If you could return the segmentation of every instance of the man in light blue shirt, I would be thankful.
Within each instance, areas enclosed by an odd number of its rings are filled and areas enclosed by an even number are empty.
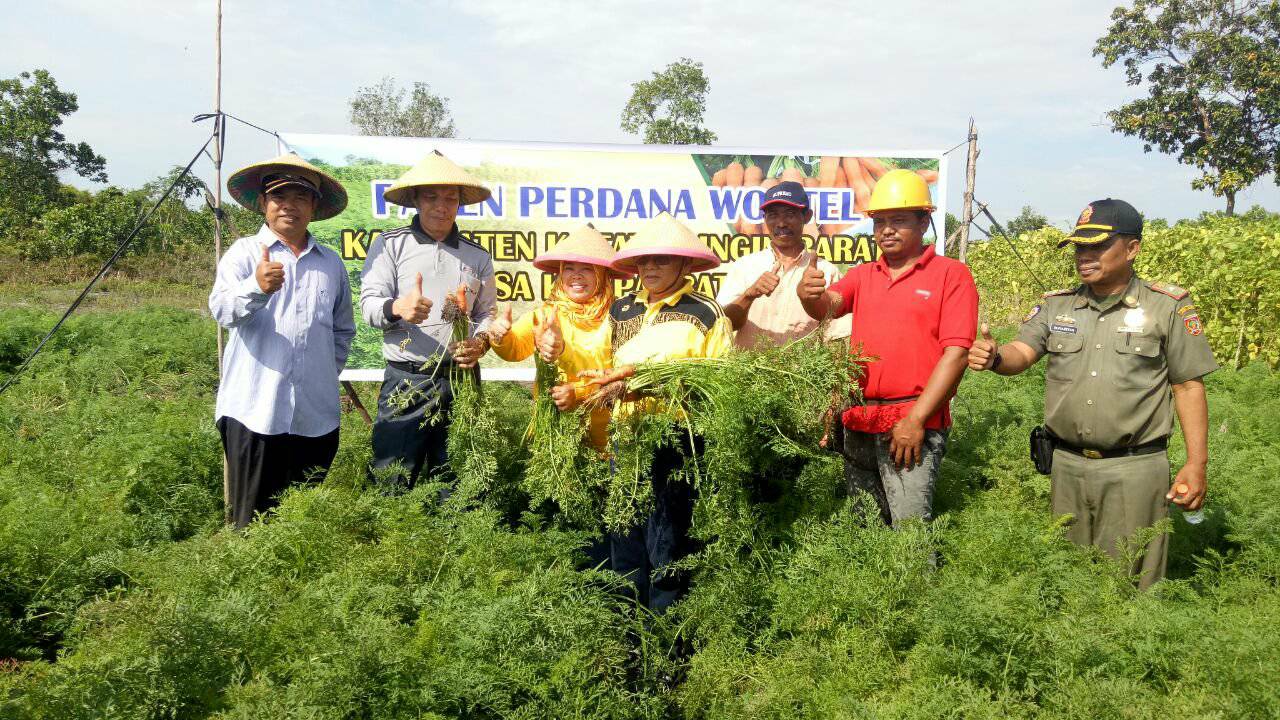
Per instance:
[[[265,223],[256,235],[237,240],[219,262],[216,281],[209,299],[210,312],[219,324],[230,331],[217,397],[216,418],[228,464],[228,497],[231,517],[237,529],[247,526],[256,514],[274,507],[277,495],[290,485],[325,475],[337,451],[340,413],[338,373],[343,369],[355,331],[349,277],[337,252],[318,243],[307,230],[309,222],[338,215],[347,203],[342,185],[293,154],[244,168],[229,179],[227,188],[239,203],[264,214]]]

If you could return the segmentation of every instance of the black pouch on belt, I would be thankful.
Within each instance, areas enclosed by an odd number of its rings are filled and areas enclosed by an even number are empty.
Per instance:
[[[1039,474],[1050,475],[1053,461],[1054,443],[1052,435],[1042,426],[1035,426],[1030,433],[1030,452],[1031,458]]]

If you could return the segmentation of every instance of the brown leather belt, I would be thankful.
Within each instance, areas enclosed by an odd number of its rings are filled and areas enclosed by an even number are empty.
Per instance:
[[[893,398],[864,398],[863,404],[869,406],[878,406],[898,404],[914,401],[918,399],[919,395],[908,396]]]

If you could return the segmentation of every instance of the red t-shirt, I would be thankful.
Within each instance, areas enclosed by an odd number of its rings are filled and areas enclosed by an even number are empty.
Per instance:
[[[864,354],[879,358],[864,365],[864,376],[859,380],[865,399],[890,399],[920,395],[946,347],[970,348],[976,335],[978,295],[969,267],[955,260],[937,256],[932,246],[928,246],[912,267],[895,280],[890,280],[890,271],[883,258],[856,266],[829,288],[843,298],[839,314],[852,313],[851,348],[862,346]],[[849,409],[844,416],[846,426],[860,431],[885,432],[911,409],[910,403]],[[949,401],[924,423],[927,429],[942,429],[950,426]]]

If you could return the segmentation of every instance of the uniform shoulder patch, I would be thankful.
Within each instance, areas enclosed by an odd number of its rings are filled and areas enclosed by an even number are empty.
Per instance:
[[[1063,289],[1055,290],[1043,293],[1042,298],[1074,294],[1076,292],[1076,288],[1067,288]]]
[[[1154,291],[1168,296],[1176,300],[1181,300],[1189,295],[1189,292],[1185,289],[1169,283],[1161,282],[1153,282],[1148,284],[1149,288]]]

